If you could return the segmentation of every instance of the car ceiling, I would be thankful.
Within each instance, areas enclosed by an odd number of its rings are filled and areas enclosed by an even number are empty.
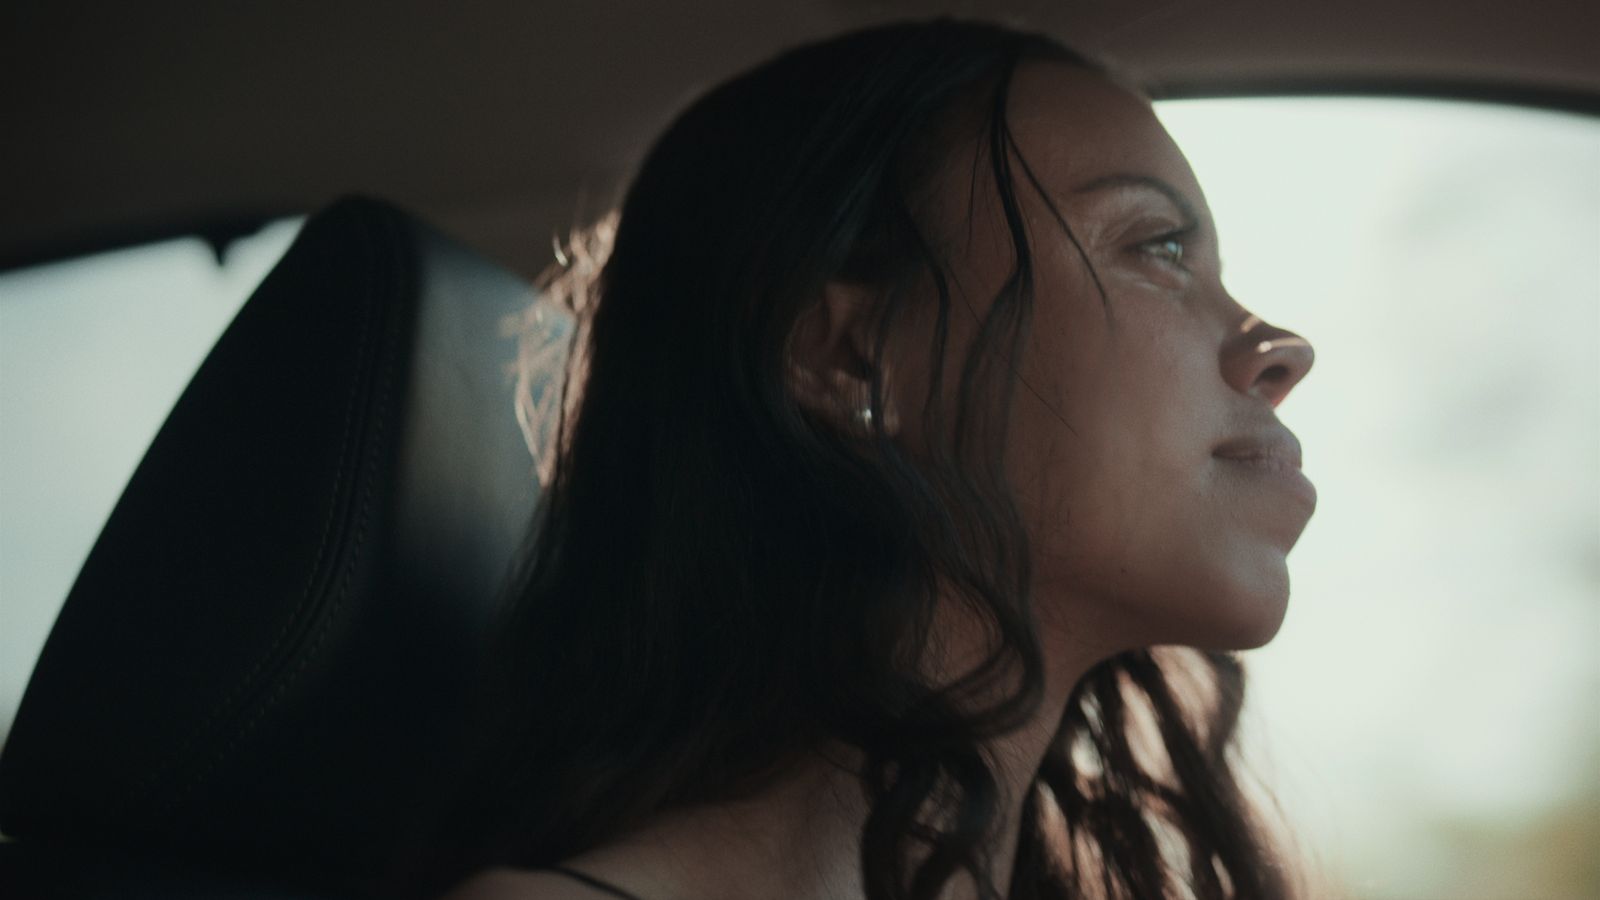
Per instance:
[[[605,209],[654,134],[696,93],[796,42],[888,19],[946,14],[1004,20],[1040,30],[1107,60],[1161,96],[1308,92],[1398,93],[1507,99],[1594,113],[1600,109],[1600,4],[1589,0],[1344,0],[1338,3],[1273,0],[1044,0],[983,3],[843,0],[650,2],[643,0],[396,2],[176,2],[105,3],[11,1],[0,14],[0,172],[0,269],[196,229],[220,237],[247,230],[268,217],[311,210],[344,192],[366,192],[400,202],[525,275],[547,263],[551,238]]]

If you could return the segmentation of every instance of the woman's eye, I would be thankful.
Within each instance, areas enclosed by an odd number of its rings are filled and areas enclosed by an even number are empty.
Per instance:
[[[1153,258],[1166,265],[1183,268],[1187,232],[1173,232],[1141,243],[1138,247],[1139,251],[1145,255]]]

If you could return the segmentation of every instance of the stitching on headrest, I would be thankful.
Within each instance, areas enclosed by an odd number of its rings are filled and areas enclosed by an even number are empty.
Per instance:
[[[276,657],[313,598],[315,586],[329,551],[340,505],[335,501],[343,488],[348,458],[360,443],[355,425],[359,404],[365,393],[358,375],[346,404],[336,475],[314,562],[308,571],[306,583],[295,606],[272,641],[253,666],[168,758],[170,763],[156,770],[130,795],[118,811],[120,817],[134,804],[148,797],[185,761],[201,738],[227,717],[257,683]],[[324,640],[330,619],[342,609],[350,578],[363,545],[370,506],[373,479],[368,479],[360,509],[356,539],[346,565],[340,588],[311,646],[301,658],[287,681],[279,685],[250,719],[214,752],[206,765],[192,769],[189,778],[177,789],[155,802],[153,813],[170,813],[203,782],[254,727],[304,668]],[[365,360],[375,353],[381,366],[381,345],[374,350],[375,333],[380,331],[370,310],[382,308],[376,287],[368,295],[368,314],[361,317],[357,359]],[[377,454],[385,428],[384,418],[393,374],[386,369],[380,373],[380,399],[369,454]],[[369,229],[362,228],[359,235],[375,250]],[[392,316],[380,319],[383,324],[391,324]]]

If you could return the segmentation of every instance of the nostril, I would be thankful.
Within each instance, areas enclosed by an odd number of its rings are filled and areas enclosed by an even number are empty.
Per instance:
[[[1313,361],[1312,348],[1305,339],[1292,332],[1270,326],[1256,319],[1256,325],[1252,332],[1243,334],[1241,341],[1224,343],[1222,365],[1226,380],[1236,391],[1254,395],[1276,407],[1305,375]]]

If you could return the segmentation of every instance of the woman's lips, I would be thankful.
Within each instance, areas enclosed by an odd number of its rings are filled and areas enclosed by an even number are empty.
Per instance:
[[[1289,455],[1277,454],[1218,456],[1221,460],[1232,463],[1237,463],[1254,468],[1275,471],[1291,471],[1298,472],[1301,468],[1300,462]]]
[[[1289,493],[1310,508],[1314,508],[1317,498],[1315,487],[1302,471],[1301,447],[1294,435],[1285,429],[1276,429],[1269,433],[1230,441],[1216,448],[1213,453],[1214,458],[1225,464],[1225,470],[1233,471],[1255,482]]]
[[[1238,438],[1225,442],[1214,449],[1213,455],[1226,460],[1252,463],[1271,460],[1275,465],[1284,465],[1299,469],[1301,465],[1301,447],[1297,438],[1285,428],[1280,427],[1263,434]]]

